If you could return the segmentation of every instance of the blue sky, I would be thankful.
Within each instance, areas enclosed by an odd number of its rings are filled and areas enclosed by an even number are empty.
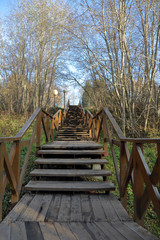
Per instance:
[[[15,0],[0,0],[0,18],[4,18],[5,16],[9,14],[10,11],[15,4]]]

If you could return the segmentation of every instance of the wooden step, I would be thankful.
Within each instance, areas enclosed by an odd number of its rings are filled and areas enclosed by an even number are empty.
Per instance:
[[[43,155],[47,154],[56,155],[104,155],[105,151],[103,150],[40,150],[39,149],[38,154],[43,154]]]
[[[60,181],[30,181],[25,187],[26,190],[33,191],[64,191],[62,192],[69,191],[94,191],[92,190],[98,191],[102,191],[102,190],[106,191],[110,191],[115,190],[113,183],[109,182],[85,182],[81,181],[77,182],[73,181],[74,182]]]
[[[81,133],[77,132],[71,133],[64,132],[62,133],[58,133],[57,136],[87,136],[90,134],[86,133]]]
[[[99,176],[111,176],[112,174],[110,171],[106,170],[88,170],[70,169],[35,169],[29,173],[31,174],[29,175],[33,176],[37,176],[54,177],[82,177]]]
[[[53,164],[60,165],[79,165],[94,164],[98,164],[102,165],[104,164],[108,164],[108,161],[105,159],[91,159],[87,158],[89,159],[84,158],[76,159],[71,159],[63,158],[65,159],[57,158],[39,158],[35,160],[35,163],[38,164],[51,164],[55,165]]]
[[[56,141],[49,143],[41,146],[41,149],[58,149],[56,150],[61,149],[79,150],[81,149],[84,150],[90,150],[90,149],[94,150],[98,149],[102,149],[102,146],[94,142],[90,141],[67,141],[69,142],[63,141]]]

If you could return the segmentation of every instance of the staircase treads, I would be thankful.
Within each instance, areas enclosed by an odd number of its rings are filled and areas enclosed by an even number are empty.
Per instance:
[[[112,175],[110,171],[106,170],[88,170],[70,169],[35,169],[29,174],[32,176],[37,176],[54,177],[79,177],[100,176],[110,176]]]
[[[67,141],[69,142],[63,141],[54,141],[51,143],[46,144],[42,146],[41,145],[41,149],[71,149],[69,150],[75,149],[79,150],[80,149],[88,150],[92,149],[94,150],[103,148],[102,147],[102,146],[92,141]]]
[[[103,150],[40,150],[39,149],[38,154],[50,154],[55,155],[53,154],[58,155],[102,155],[106,152]]]
[[[55,165],[53,164],[60,165],[77,165],[94,164],[108,164],[108,161],[104,159],[69,159],[65,158],[67,159],[55,158],[39,158],[35,160],[35,163],[40,164],[51,164]]]
[[[72,191],[93,191],[91,190],[102,191],[100,190],[110,191],[115,190],[113,183],[109,182],[81,182],[83,181],[78,182],[72,181],[74,182],[60,181],[30,181],[25,187],[26,190],[33,191]]]

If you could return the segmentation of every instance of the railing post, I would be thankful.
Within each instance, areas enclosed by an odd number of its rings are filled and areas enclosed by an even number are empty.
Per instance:
[[[103,134],[104,148],[105,152],[104,156],[108,156],[108,143],[106,139],[106,137],[110,137],[108,136],[107,125],[107,119],[106,121],[104,110],[103,112],[103,116],[102,114],[103,118],[102,127]]]
[[[13,171],[17,184],[17,186],[18,186],[20,174],[20,141],[18,141],[20,140],[16,141],[16,150],[14,158],[12,167]],[[16,203],[18,201],[19,197],[19,193],[12,192],[11,198],[11,202],[14,203]]]
[[[134,183],[133,187],[134,195],[134,220],[139,224],[143,226],[144,224],[144,214],[142,217],[141,210],[143,206],[141,206],[141,200],[144,193],[144,182],[141,171],[138,165],[137,161],[139,160],[139,156],[136,149],[137,144],[134,144],[134,155],[133,159],[134,173]],[[143,145],[140,145],[140,146],[142,150]]]
[[[42,113],[41,110],[38,116],[37,115],[37,120],[36,133],[37,137],[36,142],[36,156],[38,156],[38,152],[40,148],[41,142],[41,125],[42,117]]]
[[[127,171],[128,165],[126,157],[125,147],[125,143],[121,141],[120,146],[120,190],[121,198],[121,202],[125,209],[126,207],[127,209],[127,190],[125,193],[123,197],[122,198],[121,189],[123,188],[123,184],[125,176]]]
[[[55,124],[55,119],[53,117],[51,124],[51,138],[52,142],[54,138],[54,134]]]
[[[0,222],[2,219],[2,208],[3,194],[3,173],[4,163],[4,159],[2,151],[2,144],[0,144]]]
[[[97,116],[97,120],[96,133],[96,139],[99,144],[100,141],[100,137],[98,137],[100,126],[100,121],[98,117]]]

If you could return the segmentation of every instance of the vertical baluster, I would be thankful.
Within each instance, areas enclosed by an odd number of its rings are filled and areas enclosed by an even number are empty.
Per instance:
[[[96,134],[96,140],[99,144],[100,140],[99,134],[100,126],[100,121],[98,115],[97,117],[97,121]]]
[[[16,150],[13,162],[12,169],[18,186],[20,174],[20,141],[16,141],[15,144],[16,142]],[[14,192],[13,192],[11,196],[11,201],[12,203],[16,203],[17,202],[19,198],[19,194]]]
[[[141,206],[141,199],[144,193],[145,188],[144,187],[144,182],[141,171],[138,165],[138,161],[141,161],[140,157],[137,151],[137,146],[140,146],[142,150],[143,149],[143,145],[134,144],[134,155],[133,159],[134,169],[134,189],[133,187],[134,193],[134,220],[139,224],[143,226],[144,224],[144,218],[141,213],[141,208],[144,206]]]
[[[0,145],[0,222],[2,219],[2,207],[3,193],[3,174],[4,160],[2,146],[2,142]]]
[[[36,132],[37,139],[36,137],[36,157],[38,154],[38,152],[40,148],[41,142],[41,126],[42,116],[42,112],[40,112],[37,117],[37,121]]]
[[[102,116],[103,116],[102,128],[103,134],[103,142],[104,140],[103,145],[104,143],[105,156],[108,156],[108,143],[106,139],[106,138],[110,137],[108,136],[107,125],[107,120],[105,116],[104,111]]]
[[[128,165],[128,161],[126,157],[125,147],[125,143],[123,142],[121,142],[120,147],[120,192],[123,186],[122,184],[123,184],[125,176],[127,171]],[[121,198],[121,202],[124,207],[127,208],[127,190],[122,198],[122,195]]]

